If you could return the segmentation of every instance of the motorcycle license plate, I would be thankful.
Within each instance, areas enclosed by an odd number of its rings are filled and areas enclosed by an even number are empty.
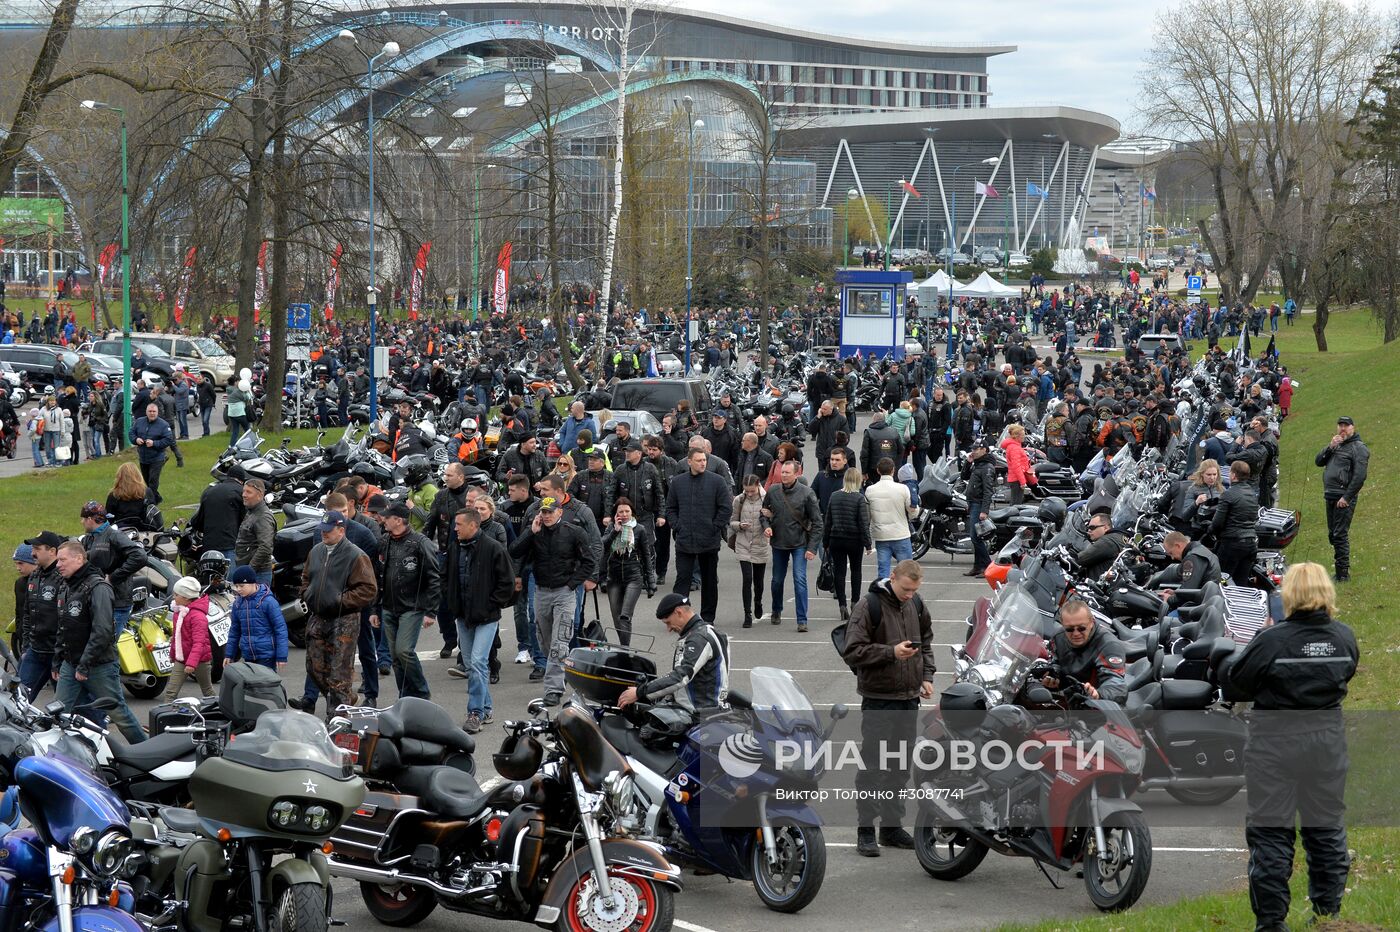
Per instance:
[[[214,622],[209,625],[209,630],[211,638],[220,646],[225,646],[231,626],[231,618],[226,614],[221,620]]]
[[[170,656],[170,644],[164,644],[153,647],[151,653],[157,668],[162,673],[167,674],[171,672],[173,668]]]

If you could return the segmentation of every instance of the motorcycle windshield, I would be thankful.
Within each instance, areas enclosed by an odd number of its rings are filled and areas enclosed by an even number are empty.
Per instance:
[[[1120,493],[1114,504],[1111,515],[1111,525],[1117,529],[1132,529],[1136,523],[1143,510],[1145,492],[1141,485]]]
[[[1031,664],[1041,656],[1046,641],[1043,633],[1042,612],[1034,598],[1020,584],[1002,588],[987,620],[987,635],[981,642],[973,659],[974,678],[985,688],[997,690],[1006,701],[1019,689]]]
[[[346,752],[333,743],[323,722],[315,716],[289,709],[264,711],[258,718],[254,730],[232,740],[224,754],[226,759],[253,768],[276,771],[310,769],[341,779],[349,779],[352,775],[352,765]]]
[[[769,720],[782,732],[791,733],[801,729],[809,729],[818,734],[821,730],[811,700],[788,672],[779,668],[757,667],[750,672],[751,702],[754,712],[761,718]]]

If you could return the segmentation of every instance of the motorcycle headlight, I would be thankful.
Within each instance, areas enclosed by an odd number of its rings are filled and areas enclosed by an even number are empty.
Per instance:
[[[610,808],[615,812],[620,813],[625,811],[631,804],[633,797],[634,781],[631,774],[620,771],[612,771],[604,781],[604,789]]]
[[[112,876],[120,869],[131,852],[131,841],[129,837],[119,832],[113,831],[105,834],[97,841],[91,856],[92,867],[99,873],[105,876]]]
[[[269,823],[278,828],[288,828],[298,824],[301,818],[300,808],[294,803],[286,800],[282,800],[274,804],[269,813]]]
[[[92,851],[98,839],[97,833],[91,828],[84,826],[77,829],[70,838],[70,846],[75,854],[85,855]]]

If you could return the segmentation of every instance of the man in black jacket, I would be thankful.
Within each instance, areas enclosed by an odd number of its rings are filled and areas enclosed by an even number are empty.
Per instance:
[[[229,559],[231,568],[237,565],[235,553],[238,530],[244,516],[244,507],[242,499],[242,483],[236,478],[228,476],[205,488],[201,494],[199,506],[190,520],[190,527],[203,535],[202,549],[219,551]]]
[[[455,516],[465,505],[468,488],[464,466],[460,463],[449,463],[444,469],[444,486],[435,496],[424,524],[423,533],[435,542],[441,571],[446,573],[444,562],[447,547],[452,535],[452,529]],[[457,647],[457,628],[450,601],[444,595],[437,612],[444,644],[438,655],[443,659],[450,658]],[[526,477],[526,489],[533,481]]]
[[[1169,557],[1177,562],[1175,573],[1164,576],[1163,584],[1167,590],[1169,608],[1177,608],[1175,588],[1198,589],[1210,582],[1218,582],[1220,578],[1220,566],[1215,554],[1199,542],[1193,542],[1184,532],[1172,531],[1163,539],[1163,548]]]
[[[879,481],[879,476],[876,468],[881,459],[887,458],[897,463],[902,460],[902,444],[898,431],[885,420],[885,411],[877,409],[864,433],[860,455],[860,466],[869,484]]]
[[[35,568],[25,579],[26,595],[22,619],[17,608],[23,647],[19,673],[21,682],[32,702],[50,678],[58,626],[57,597],[63,580],[57,564],[58,549],[64,541],[63,537],[52,531],[45,531],[25,542],[31,547]]]
[[[692,449],[689,454],[687,472],[672,479],[668,490],[666,520],[674,528],[677,570],[673,591],[684,596],[688,593],[693,573],[698,564],[701,580],[701,613],[711,625],[716,617],[718,598],[718,559],[720,546],[728,529],[733,503],[729,484],[717,474],[707,471],[708,455],[701,449]]]
[[[98,567],[91,564],[82,545],[72,540],[59,545],[56,561],[62,580],[56,599],[58,619],[51,676],[56,683],[57,698],[70,713],[77,707],[102,699],[115,700],[112,719],[129,744],[141,743],[147,737],[124,699],[116,650],[117,635],[113,618],[114,601],[113,588]]]
[[[591,514],[595,526],[601,531],[608,488],[612,477],[606,467],[606,456],[603,448],[595,447],[587,455],[587,469],[578,472],[568,488],[569,495],[584,505]]]
[[[1112,564],[1127,544],[1126,534],[1112,530],[1110,515],[1099,513],[1091,516],[1086,529],[1089,543],[1079,551],[1076,557],[1086,577],[1096,578],[1104,573]]]
[[[1369,450],[1357,434],[1353,419],[1344,415],[1337,420],[1338,429],[1326,448],[1317,454],[1316,465],[1324,470],[1323,483],[1329,540],[1334,550],[1335,579],[1339,582],[1350,581],[1350,557],[1349,532],[1360,491],[1367,477]]]
[[[1108,628],[1098,626],[1088,605],[1077,599],[1069,599],[1059,610],[1061,629],[1053,636],[1051,650],[1053,660],[1060,672],[1083,683],[1090,698],[1123,703],[1127,697],[1126,670],[1123,646]],[[1056,689],[1061,685],[1055,676],[1046,676],[1041,681],[1047,688]]]
[[[417,655],[417,641],[422,628],[433,626],[437,620],[436,614],[441,598],[441,571],[436,548],[426,536],[411,529],[409,507],[396,501],[383,512],[385,535],[381,538],[376,558],[380,599],[378,613],[370,616],[370,626],[381,629],[392,658],[393,672],[399,695],[430,699],[430,690]]]
[[[634,438],[628,442],[625,452],[625,460],[613,469],[605,500],[603,525],[610,525],[617,500],[626,496],[632,503],[634,515],[638,523],[651,529],[665,502],[661,479],[656,467],[644,459],[642,442]]]
[[[574,524],[563,521],[561,500],[547,495],[541,502],[529,527],[509,548],[511,555],[525,558],[536,579],[536,620],[539,643],[548,653],[548,664],[543,680],[545,705],[558,705],[562,698],[564,683],[562,664],[574,634],[575,615],[579,602],[579,586],[591,587],[596,574],[597,561],[584,531]]]
[[[505,482],[511,474],[521,474],[529,477],[532,485],[548,473],[549,467],[545,457],[538,449],[538,442],[535,436],[531,435],[526,437],[502,456],[497,471],[497,481]]]
[[[81,510],[80,517],[86,533],[82,539],[91,566],[106,577],[112,588],[113,616],[115,631],[114,639],[119,638],[131,616],[133,604],[132,593],[134,576],[146,563],[146,553],[140,545],[113,527],[107,519],[105,506],[95,501],[88,501]]]
[[[670,481],[681,470],[676,461],[665,454],[662,439],[653,435],[644,439],[643,446],[644,456],[657,470],[661,483],[658,516],[655,529],[656,577],[658,587],[663,583],[670,562],[672,530],[664,515]]]
[[[831,449],[836,443],[836,433],[847,431],[846,418],[836,411],[834,404],[829,399],[824,401],[816,408],[817,414],[807,425],[807,431],[814,440],[818,463],[826,463]]]
[[[237,531],[234,566],[248,566],[253,569],[259,583],[271,587],[274,567],[273,555],[276,530],[276,521],[265,499],[266,488],[262,480],[253,477],[242,484],[240,504],[247,510]]]
[[[1228,573],[1234,586],[1254,586],[1254,566],[1257,550],[1258,497],[1256,488],[1250,481],[1250,465],[1243,460],[1237,460],[1230,465],[1231,485],[1220,497],[1210,528],[1217,540],[1216,551],[1222,573]]]
[[[760,447],[757,435],[750,431],[743,436],[737,463],[733,474],[735,495],[741,493],[746,476],[754,475],[766,482],[774,459]]]
[[[740,441],[739,433],[729,423],[729,415],[724,409],[717,407],[712,411],[710,424],[700,431],[699,436],[709,441],[712,453],[727,464],[732,474],[737,464]]]
[[[971,457],[971,472],[966,491],[968,506],[968,531],[974,547],[974,566],[964,575],[971,577],[982,576],[991,560],[987,546],[977,528],[979,521],[988,517],[996,486],[996,473],[988,455],[986,440],[978,439],[972,442]]]
[[[516,573],[512,559],[503,545],[480,530],[480,516],[474,509],[462,509],[454,518],[454,533],[448,544],[444,589],[447,601],[457,618],[458,640],[462,647],[462,655],[470,670],[468,689],[468,713],[463,728],[474,734],[492,720],[492,701],[489,689],[489,656],[497,634],[502,610],[518,600],[515,588]]]

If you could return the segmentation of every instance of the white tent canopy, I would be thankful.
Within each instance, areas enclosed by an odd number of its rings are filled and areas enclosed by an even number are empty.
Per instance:
[[[943,269],[939,269],[932,276],[916,285],[918,301],[921,307],[936,307],[940,298],[946,299],[948,296],[951,281],[955,296],[962,293],[963,284],[949,277]]]
[[[979,298],[1013,298],[1020,297],[1020,289],[1004,285],[991,277],[989,273],[984,271],[975,279],[959,289],[955,289],[955,295]]]

